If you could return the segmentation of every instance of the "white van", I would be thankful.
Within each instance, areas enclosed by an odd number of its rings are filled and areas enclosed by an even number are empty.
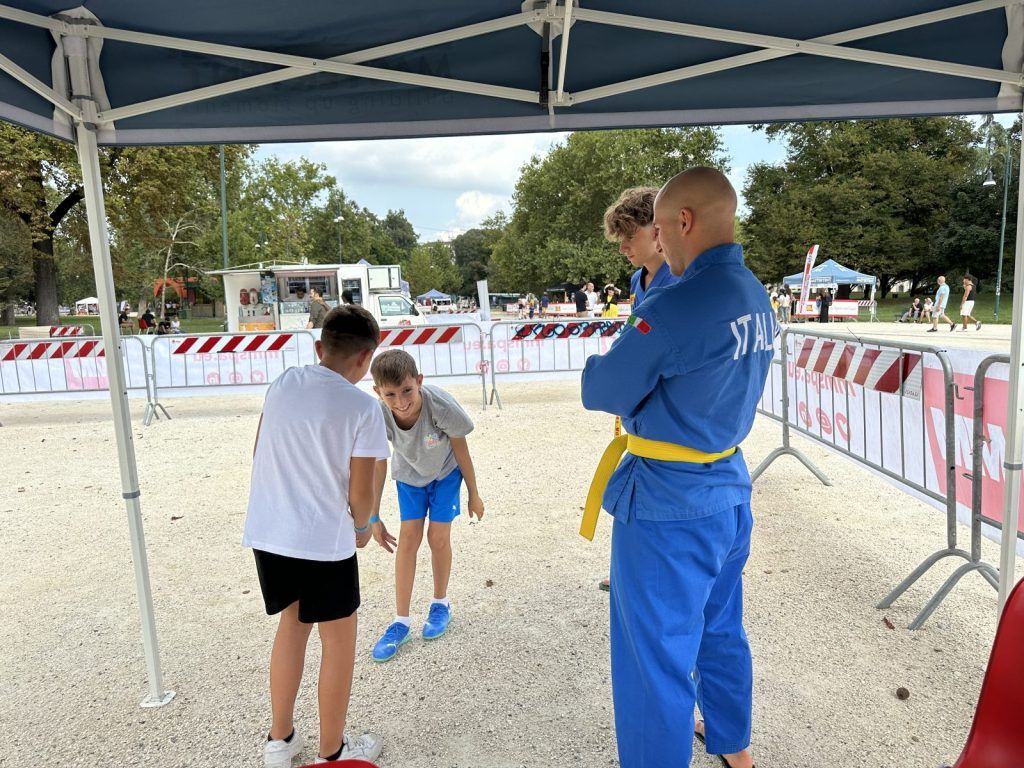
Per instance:
[[[418,326],[427,323],[422,313],[402,291],[401,268],[396,265],[333,264],[283,264],[273,262],[247,265],[241,267],[211,272],[223,276],[228,329],[232,332],[305,329],[309,317],[310,288],[317,289],[330,307],[337,306],[339,302],[358,304],[367,309],[382,326]]]

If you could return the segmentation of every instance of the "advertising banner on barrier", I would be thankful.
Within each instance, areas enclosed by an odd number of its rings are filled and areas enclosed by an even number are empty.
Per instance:
[[[64,340],[58,339],[14,341],[0,343],[0,395],[23,395],[101,391],[108,388],[106,361],[101,338],[75,337]],[[122,341],[125,369],[126,383],[129,389],[142,389],[146,387],[145,362],[146,348],[138,337],[128,337]]]
[[[870,379],[851,372],[856,361],[844,347],[855,347],[854,353],[863,361],[865,346],[838,342],[826,350],[822,340],[792,336],[787,369],[784,375],[780,364],[773,365],[762,399],[762,409],[782,418],[781,376],[787,375],[790,395],[790,423],[820,440],[935,493],[945,495],[947,459],[945,439],[946,399],[943,371],[934,355],[905,353],[902,364],[891,352],[888,359],[882,356],[890,350],[873,350],[886,372]],[[972,498],[973,432],[974,405],[973,378],[979,362],[991,353],[952,349],[945,351],[954,371],[954,398],[956,497],[960,520],[969,521]],[[1008,365],[995,364],[988,375],[984,392],[985,436],[982,459],[983,516],[998,523],[1002,517]],[[983,531],[988,538],[999,541],[999,529],[986,526]],[[945,508],[939,500],[916,494],[940,510]],[[893,375],[903,382],[904,394],[892,386]],[[847,357],[852,361],[845,371],[836,362]],[[802,356],[805,342],[811,342],[810,352]],[[889,476],[887,480],[901,486],[899,479]],[[877,389],[880,380],[883,392]]]

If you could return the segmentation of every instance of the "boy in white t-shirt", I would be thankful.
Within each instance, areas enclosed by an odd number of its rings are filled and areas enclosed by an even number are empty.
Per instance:
[[[258,429],[243,545],[253,548],[267,615],[281,613],[270,662],[272,725],[263,751],[266,768],[287,768],[303,748],[303,739],[293,726],[294,705],[301,680],[307,641],[315,623],[323,646],[318,684],[320,725],[318,763],[347,758],[375,759],[381,751],[380,738],[372,733],[350,739],[344,731],[353,674],[358,608],[360,601],[356,548],[365,546],[371,536],[369,520],[374,506],[374,474],[376,463],[390,454],[383,418],[375,398],[354,385],[366,375],[380,336],[375,318],[359,306],[341,306],[327,313],[316,349],[321,364],[287,369],[268,389]]]

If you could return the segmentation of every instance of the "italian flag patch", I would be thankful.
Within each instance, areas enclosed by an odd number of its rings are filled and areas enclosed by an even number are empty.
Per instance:
[[[643,334],[649,333],[653,328],[644,320],[636,315],[630,315],[626,321],[630,325]]]

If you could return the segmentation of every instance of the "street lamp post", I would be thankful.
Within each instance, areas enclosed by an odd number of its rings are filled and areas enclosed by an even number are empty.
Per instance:
[[[344,219],[343,215],[340,212],[333,220],[338,226],[338,241],[339,263],[343,263],[342,238],[342,229],[341,225]]]
[[[1002,272],[1005,238],[1007,207],[1009,178],[1011,173],[1009,143],[1002,153],[1004,158],[1003,191],[1003,198],[997,271],[995,293],[994,317],[998,322],[1001,290]],[[995,181],[990,168],[982,185],[986,187],[995,186]]]

